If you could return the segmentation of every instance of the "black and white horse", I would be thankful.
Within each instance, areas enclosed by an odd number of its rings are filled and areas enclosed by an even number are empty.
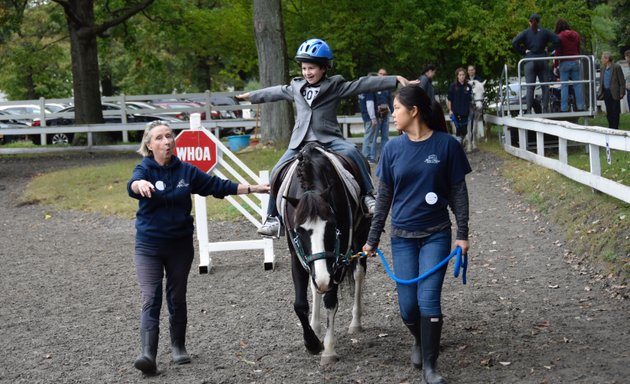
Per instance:
[[[338,361],[338,356],[335,350],[336,338],[334,333],[335,317],[338,307],[338,289],[344,278],[350,283],[354,282],[354,302],[349,333],[361,331],[362,306],[361,302],[362,286],[366,271],[366,259],[356,256],[367,239],[370,224],[370,220],[364,218],[359,202],[358,184],[354,179],[359,176],[351,161],[328,152],[316,144],[306,144],[295,160],[278,173],[271,185],[279,200],[279,207],[284,221],[291,255],[292,275],[295,291],[294,309],[303,328],[303,335],[306,348],[312,354],[322,353],[320,364],[325,365]],[[322,343],[319,338],[321,328],[320,309],[322,301],[326,310],[326,320],[327,328]],[[311,288],[313,308],[309,322],[309,306],[307,295],[309,283]]]
[[[476,148],[477,139],[485,138],[485,128],[483,120],[483,107],[485,91],[485,85],[486,81],[481,82],[477,80],[470,80],[469,84],[472,88],[472,93],[471,114],[469,120],[469,128],[462,144],[467,152],[470,152]]]

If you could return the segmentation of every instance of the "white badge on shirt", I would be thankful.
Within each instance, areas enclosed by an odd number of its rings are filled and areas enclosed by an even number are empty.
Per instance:
[[[425,201],[430,205],[434,205],[438,200],[438,198],[437,194],[433,192],[428,192],[425,197]]]
[[[162,191],[165,189],[165,183],[162,181],[160,180],[155,183],[155,185],[156,189]]]

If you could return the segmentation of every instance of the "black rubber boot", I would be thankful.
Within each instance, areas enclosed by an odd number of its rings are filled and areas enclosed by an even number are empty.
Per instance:
[[[414,343],[411,349],[410,360],[414,367],[418,369],[422,369],[422,364],[421,331],[419,323],[405,323],[405,324],[414,338]]]
[[[171,346],[172,358],[174,363],[179,365],[183,364],[187,364],[191,362],[190,356],[187,352],[185,347],[186,325],[172,325],[170,328]]]
[[[446,380],[437,372],[437,360],[439,355],[440,341],[443,321],[442,316],[437,317],[421,317],[421,334],[422,344],[423,366],[423,376],[426,384],[446,384]]]
[[[135,360],[134,367],[146,374],[155,374],[157,370],[156,359],[159,337],[159,329],[149,330],[141,330],[141,338],[142,352],[140,356]]]

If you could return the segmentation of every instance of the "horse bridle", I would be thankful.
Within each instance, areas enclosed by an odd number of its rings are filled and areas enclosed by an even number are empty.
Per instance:
[[[335,228],[335,247],[333,252],[327,251],[306,255],[299,233],[294,229],[289,229],[290,238],[296,252],[298,259],[305,270],[311,275],[310,263],[322,259],[334,259],[332,275],[334,282],[337,283],[341,282],[344,276],[345,271],[350,262],[350,257],[353,253],[350,245],[351,243],[350,237],[346,253],[342,254],[340,250],[341,248],[341,231],[337,228]],[[334,208],[329,204],[330,209],[334,212]]]

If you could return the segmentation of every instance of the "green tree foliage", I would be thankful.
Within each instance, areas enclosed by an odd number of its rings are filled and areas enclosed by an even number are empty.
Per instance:
[[[62,14],[55,6],[48,4],[37,7],[29,7],[19,8],[26,5],[15,2],[13,9],[3,8],[0,19],[13,22],[11,29],[5,24],[0,41],[0,87],[10,99],[35,99],[40,97],[53,98],[61,98],[71,96],[72,80],[70,62],[69,44],[65,37],[65,24]]]
[[[107,65],[119,90],[128,94],[184,92],[202,92],[206,90],[222,90],[231,86],[242,87],[256,68],[256,50],[253,37],[251,18],[251,1],[200,1],[178,0],[167,2],[157,2],[143,17],[120,26],[111,32],[113,38],[101,45],[101,66]]]
[[[391,2],[376,0],[353,1],[282,0],[288,57],[292,59],[299,44],[308,38],[317,37],[327,40],[335,52],[335,65],[332,71],[351,79],[384,67],[391,73],[417,79],[424,65],[432,63],[438,67],[436,86],[439,92],[445,93],[447,84],[453,81],[455,68],[468,64],[475,64],[480,74],[491,81],[498,77],[504,64],[508,64],[513,74],[520,56],[510,48],[513,37],[528,26],[527,18],[533,11],[542,14],[541,26],[553,30],[557,19],[563,17],[583,36],[585,52],[599,55],[604,46],[617,53],[629,38],[623,28],[629,28],[628,0],[591,1],[577,0],[463,0],[455,2],[447,0],[402,0]],[[240,89],[258,78],[257,56],[253,32],[251,0],[170,0],[156,2],[148,9],[124,23],[109,29],[106,36],[99,37],[99,58],[103,91],[109,81],[113,93],[144,94],[213,90]],[[47,1],[0,0],[0,87],[13,98],[23,98],[27,95],[59,97],[68,95],[70,64],[63,15]],[[98,23],[111,17],[110,10],[123,7],[128,0],[95,1],[95,18]],[[290,65],[291,75],[300,76],[298,65]],[[344,112],[355,112],[351,107]]]

